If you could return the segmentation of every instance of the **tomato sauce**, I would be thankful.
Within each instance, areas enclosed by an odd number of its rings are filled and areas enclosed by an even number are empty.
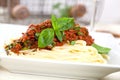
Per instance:
[[[37,38],[35,34],[38,33],[39,33],[43,30],[47,28],[53,27],[52,26],[51,20],[47,20],[41,23],[36,25],[32,24],[31,24],[25,33],[22,33],[22,37],[21,37],[17,40],[16,40],[11,44],[15,45],[11,47],[13,48],[10,48],[11,51],[16,53],[19,54],[19,51],[24,49],[25,48],[31,49],[38,48],[38,36]],[[60,41],[59,41],[55,35],[54,37],[54,41],[53,39],[54,43],[54,46],[60,46],[64,45],[68,41],[83,40],[86,41],[87,45],[91,45],[94,41],[94,40],[89,34],[88,30],[84,27],[80,27],[80,29],[74,30],[76,29],[71,29],[64,31],[64,37],[61,43]],[[49,49],[53,48],[50,46],[48,46],[44,49]],[[7,45],[6,48],[8,47]]]

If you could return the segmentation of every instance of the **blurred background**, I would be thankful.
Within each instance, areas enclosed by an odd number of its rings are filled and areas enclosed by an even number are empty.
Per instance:
[[[28,25],[33,23],[34,24],[39,23],[46,19],[49,19],[51,16],[51,14],[55,14],[58,17],[71,17],[75,18],[75,22],[76,21],[83,25],[89,25],[94,11],[94,0],[0,0],[0,23],[6,23],[15,24]],[[103,0],[95,0],[97,1],[96,4],[97,4],[96,9],[96,15],[95,19],[97,22],[100,18],[103,12],[104,6],[105,1]]]
[[[28,25],[32,23],[39,23],[44,20],[50,18],[51,14],[55,14],[58,17],[65,17],[67,16],[76,18],[74,19],[81,24],[85,25],[89,25],[91,18],[93,15],[94,6],[94,2],[95,0],[0,0],[0,23],[6,23],[15,24]],[[101,23],[115,23],[119,24],[120,22],[120,10],[118,10],[120,6],[120,0],[96,0],[96,13],[95,21]]]

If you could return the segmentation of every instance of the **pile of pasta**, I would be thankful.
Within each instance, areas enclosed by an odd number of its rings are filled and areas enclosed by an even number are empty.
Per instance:
[[[94,47],[86,45],[86,42],[83,40],[77,40],[74,45],[66,44],[65,44],[62,46],[57,46],[55,47],[51,50],[41,49],[40,51],[39,49],[35,51],[31,49],[27,50],[21,50],[19,56],[33,58],[35,58],[51,60],[67,61],[83,62],[84,63],[99,63],[103,64],[107,62],[106,61],[102,56],[102,55],[98,53],[98,51]],[[19,55],[12,53],[14,52],[10,52],[10,55],[14,56],[18,56]]]

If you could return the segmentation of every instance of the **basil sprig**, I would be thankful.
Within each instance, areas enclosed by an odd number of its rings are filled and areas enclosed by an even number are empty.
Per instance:
[[[97,44],[93,43],[92,46],[97,49],[98,53],[101,54],[108,54],[111,49],[106,47],[103,47]]]
[[[56,16],[52,15],[51,19],[52,21],[52,25],[56,35],[59,41],[62,42],[64,34],[63,36],[63,33],[64,31],[69,29],[73,27],[75,23],[74,24],[74,19],[72,18],[65,18],[67,17],[61,18],[56,18]]]
[[[38,40],[38,47],[43,48],[44,48],[52,43],[54,38],[54,30],[51,28],[46,28],[48,29],[44,29],[40,34]]]
[[[36,34],[36,38],[38,35],[38,47],[43,48],[44,48],[49,45],[53,43],[54,35],[56,35],[59,41],[62,42],[64,35],[64,31],[69,29],[73,27],[75,23],[74,24],[74,19],[72,18],[64,18],[66,17],[62,18],[56,18],[56,16],[52,15],[51,18],[52,24],[52,28],[47,28],[42,31],[41,32],[40,34]]]

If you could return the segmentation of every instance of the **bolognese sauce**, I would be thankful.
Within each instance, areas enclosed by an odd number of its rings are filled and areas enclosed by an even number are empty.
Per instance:
[[[19,54],[20,49],[21,50],[28,49],[35,49],[39,48],[40,49],[38,46],[38,36],[40,32],[47,28],[51,28],[52,26],[52,22],[51,20],[47,20],[39,24],[35,25],[36,24],[31,24],[25,33],[22,33],[22,35],[19,39],[15,40],[9,45],[5,46],[6,49],[8,49],[17,54]],[[65,30],[64,33],[63,40],[61,41],[59,41],[56,35],[54,35],[53,44],[51,47],[50,45],[49,45],[43,49],[48,49],[48,50],[52,49],[52,46],[57,46],[61,46],[68,42],[69,40],[69,42],[77,40],[82,40],[86,41],[87,45],[92,45],[94,43],[94,39],[90,36],[88,31],[87,28],[83,27],[81,27],[77,24],[75,24],[74,27],[69,29],[70,30]]]

